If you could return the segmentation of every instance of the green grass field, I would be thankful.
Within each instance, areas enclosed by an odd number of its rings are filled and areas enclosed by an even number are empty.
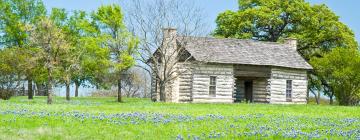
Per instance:
[[[56,97],[53,105],[47,105],[45,97],[37,97],[32,101],[27,100],[26,97],[15,97],[8,101],[0,100],[0,140],[23,139],[77,139],[179,139],[290,139],[360,139],[360,107],[354,107],[331,106],[321,105],[281,105],[259,104],[186,104],[156,103],[152,102],[148,99],[125,99],[125,103],[119,103],[115,102],[115,98],[72,98],[72,101],[68,102],[62,97]]]

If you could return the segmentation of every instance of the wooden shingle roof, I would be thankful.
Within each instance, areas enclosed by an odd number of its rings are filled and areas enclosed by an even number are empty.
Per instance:
[[[195,37],[184,37],[178,36],[178,43],[184,44],[186,50],[198,61],[212,63],[235,64],[257,65],[285,67],[288,68],[305,69],[309,70],[312,69],[312,66],[306,62],[304,58],[296,51],[296,49],[286,44],[277,43],[273,42],[267,42],[251,40],[235,39],[221,39],[217,38]]]

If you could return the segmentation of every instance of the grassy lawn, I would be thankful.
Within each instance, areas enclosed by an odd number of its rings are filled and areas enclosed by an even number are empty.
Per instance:
[[[114,139],[360,139],[360,107],[354,107],[331,106],[321,105],[280,105],[258,104],[188,104],[154,103],[147,99],[125,99],[125,103],[119,103],[115,102],[115,98],[94,98],[92,97],[72,99],[69,103],[63,97],[56,97],[53,105],[46,105],[46,97],[35,97],[34,101],[30,101],[25,97],[15,97],[8,101],[0,100],[0,139],[6,140],[11,139]]]

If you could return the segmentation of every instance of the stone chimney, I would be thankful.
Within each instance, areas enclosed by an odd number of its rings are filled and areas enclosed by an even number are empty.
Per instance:
[[[177,31],[175,28],[165,28],[161,29],[163,30],[163,37],[164,45],[167,45],[164,43],[171,43],[169,42],[174,43],[176,43]]]
[[[174,54],[177,50],[176,46],[178,45],[176,45],[177,41],[176,43],[177,37],[177,30],[174,28],[165,28],[161,29],[163,30],[163,39],[162,46],[164,51],[167,51],[162,53],[169,56],[167,57],[175,57],[177,56],[174,56],[178,54]]]
[[[165,57],[161,57],[167,61],[163,61],[163,63],[161,67],[165,67],[164,68],[160,68],[159,72],[163,72],[167,66],[166,70],[168,70],[164,73],[170,73],[175,76],[176,76],[177,72],[176,71],[176,63],[178,62],[177,37],[177,30],[174,28],[163,28],[162,31],[163,29],[162,55]],[[167,82],[164,93],[165,95],[165,102],[176,102],[176,100],[178,96],[176,90],[178,87],[176,89],[176,85],[174,80]],[[174,77],[168,75],[169,77],[167,78]]]
[[[285,40],[284,38],[284,42],[287,46],[288,44],[290,48],[291,47],[296,50],[297,50],[297,39],[293,38],[286,38]]]

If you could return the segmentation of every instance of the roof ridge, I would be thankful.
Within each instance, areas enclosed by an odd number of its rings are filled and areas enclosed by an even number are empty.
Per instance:
[[[199,36],[190,36],[178,35],[178,37],[191,38],[199,38],[210,39],[219,40],[234,41],[248,41],[260,43],[264,43],[276,45],[288,45],[286,44],[279,42],[263,41],[251,39],[246,39],[230,38],[221,38],[213,37],[209,36],[211,37]]]

